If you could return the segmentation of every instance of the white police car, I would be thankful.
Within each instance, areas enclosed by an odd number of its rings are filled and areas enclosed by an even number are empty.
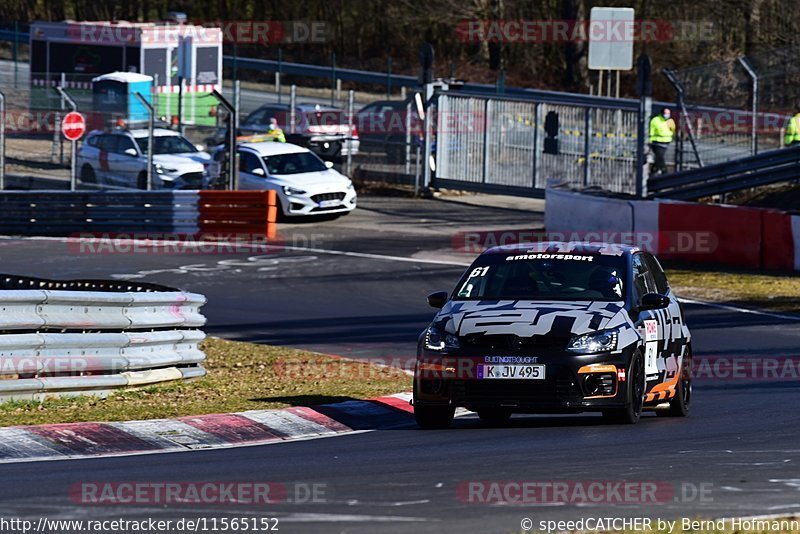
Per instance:
[[[147,167],[148,133],[147,129],[115,129],[110,131],[92,131],[82,145],[77,157],[77,165],[79,178],[82,183],[114,187],[147,189]],[[182,135],[175,131],[162,128],[154,128],[153,189],[202,189],[208,186],[208,168],[212,158],[209,154],[200,150]]]

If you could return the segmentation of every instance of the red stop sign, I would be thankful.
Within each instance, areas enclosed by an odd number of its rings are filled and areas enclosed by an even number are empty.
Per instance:
[[[75,141],[81,138],[84,134],[86,130],[86,122],[84,116],[77,112],[70,112],[62,119],[61,129],[64,136],[67,140]]]

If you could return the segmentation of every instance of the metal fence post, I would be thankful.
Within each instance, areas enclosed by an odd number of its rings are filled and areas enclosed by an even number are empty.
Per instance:
[[[75,191],[77,187],[77,163],[76,159],[77,151],[77,141],[73,140],[71,143],[70,188],[71,191]],[[71,108],[71,111],[77,111],[77,106],[75,102],[65,91],[62,86],[57,86],[56,91],[64,98]]]
[[[348,135],[346,141],[348,143],[348,147],[346,163],[346,175],[351,178],[352,174],[352,159],[353,137],[352,138],[354,115],[354,90],[348,90],[348,107],[347,111],[348,123]]]
[[[150,192],[153,188],[153,163],[154,141],[154,132],[155,110],[153,106],[138,92],[134,93],[134,95],[145,107],[148,111],[148,140],[147,163],[147,179],[146,190]]]
[[[412,110],[411,101],[408,101],[406,105],[405,128],[405,174],[408,175],[410,174],[411,155],[411,114]]]
[[[585,107],[585,129],[584,152],[583,186],[584,188],[588,187],[591,180],[591,171],[590,167],[591,153],[591,143],[593,123],[592,124],[593,116],[593,108],[589,107]]]
[[[153,77],[153,90],[151,99],[153,107],[157,116],[159,112],[159,76],[156,72]]]
[[[5,189],[5,126],[6,113],[5,96],[3,92],[0,92],[0,191]]]
[[[59,147],[59,164],[63,165],[64,154],[63,145],[63,136],[58,135]],[[66,87],[66,78],[65,73],[62,72],[60,82],[62,87]],[[61,111],[64,111],[66,107],[65,102],[63,97],[61,97],[60,108]],[[59,124],[59,127],[55,129],[60,129],[60,121],[62,116],[60,113],[56,118]]]
[[[236,172],[237,167],[236,163],[237,159],[235,156],[237,149],[236,141],[238,121],[236,108],[218,91],[215,88],[212,93],[221,105],[227,110],[229,115],[228,124],[228,138],[227,143],[229,152],[228,173],[228,189],[232,190],[238,187],[238,176]]]
[[[335,103],[336,89],[336,56],[335,52],[331,54],[331,84],[332,82],[331,91],[331,106],[335,106],[336,102]]]
[[[533,127],[534,131],[533,133],[532,176],[532,187],[536,188],[539,181],[539,127],[541,123],[541,104],[537,102],[534,105]]]
[[[485,184],[486,183],[489,170],[489,160],[490,156],[488,131],[490,122],[489,116],[492,111],[492,101],[487,97],[484,101],[483,148],[483,161],[482,178],[481,182]]]
[[[290,122],[290,133],[295,135],[296,131],[296,85],[292,84],[290,88],[290,100],[289,104],[290,110],[289,116]]]
[[[237,112],[240,108],[241,89],[240,88],[240,80],[236,79],[238,80],[234,80],[233,91],[233,105]],[[237,135],[239,126],[238,122],[239,118],[237,113],[235,117],[236,121]]]
[[[392,69],[392,59],[390,56],[387,60],[387,99],[391,99],[392,79],[391,75]]]
[[[652,105],[652,99],[647,96],[641,96],[639,102],[639,107],[637,115],[637,138],[636,173],[636,195],[639,197],[644,197],[648,195],[648,189],[647,184],[649,177],[649,169],[646,164],[646,152],[645,148],[647,143],[649,119]]]
[[[282,61],[282,48],[278,48],[277,55],[277,70],[275,76],[275,90],[277,94],[277,101],[279,105],[282,99],[281,90]]]
[[[757,117],[759,88],[759,80],[757,72],[753,66],[745,56],[742,56],[737,59],[747,72],[752,81],[751,118],[751,149],[754,156],[758,153],[758,142],[757,129],[758,121]]]

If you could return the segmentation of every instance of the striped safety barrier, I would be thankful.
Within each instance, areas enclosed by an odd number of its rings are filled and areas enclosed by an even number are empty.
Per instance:
[[[200,236],[213,234],[217,236],[232,234],[272,238],[276,237],[277,199],[275,191],[123,191],[117,192],[83,191],[0,191],[0,235],[73,236],[81,234],[171,234]]]

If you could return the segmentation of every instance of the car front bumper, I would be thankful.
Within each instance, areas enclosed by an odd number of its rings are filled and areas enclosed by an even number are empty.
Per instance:
[[[279,193],[281,197],[281,203],[284,215],[291,216],[304,216],[343,213],[349,212],[356,208],[357,202],[357,194],[355,189],[345,189],[340,191],[319,193],[313,191],[300,195],[287,195],[283,192]]]
[[[544,379],[494,379],[482,378],[478,366],[497,365],[497,356],[475,356],[447,355],[422,349],[417,359],[414,376],[414,405],[450,405],[476,411],[484,409],[505,409],[517,413],[575,413],[625,407],[629,400],[627,374],[635,347],[631,346],[619,352],[579,355],[566,352],[543,352],[535,357],[503,355],[511,365],[544,365]]]

